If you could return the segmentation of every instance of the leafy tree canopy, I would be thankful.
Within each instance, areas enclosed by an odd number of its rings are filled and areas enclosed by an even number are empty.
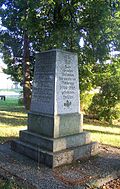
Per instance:
[[[28,36],[29,42],[29,46],[31,61],[32,64],[34,61],[34,54],[39,51],[47,50],[53,48],[61,48],[72,51],[78,53],[79,60],[80,76],[80,85],[81,91],[89,90],[96,85],[97,85],[96,72],[98,64],[99,63],[103,64],[110,57],[109,54],[111,50],[118,50],[120,45],[119,34],[120,23],[119,20],[120,10],[119,8],[120,0],[88,0],[84,1],[72,0],[44,0],[40,1],[34,0],[2,0],[0,3],[0,12],[2,24],[5,28],[1,29],[0,36],[1,46],[1,50],[3,54],[4,61],[8,66],[6,73],[10,74],[14,80],[21,81],[22,79],[22,64],[21,59],[24,53],[23,45],[24,39],[24,31],[26,31]],[[82,46],[80,43],[81,39],[83,42]],[[18,61],[16,63],[16,57]]]

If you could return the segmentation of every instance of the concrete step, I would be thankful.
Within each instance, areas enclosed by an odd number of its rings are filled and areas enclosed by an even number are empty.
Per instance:
[[[15,151],[25,155],[31,158],[40,163],[42,163],[52,168],[62,165],[67,164],[69,164],[79,159],[89,158],[91,156],[97,154],[98,148],[98,146],[96,142],[91,142],[91,143],[76,147],[73,147],[68,149],[62,150],[58,152],[54,152],[54,153],[44,150],[41,149],[31,145],[32,144],[27,144],[21,141],[12,141],[11,144],[11,149]]]
[[[85,144],[87,144],[91,142],[90,135],[90,133],[86,132],[81,132],[81,133],[68,136],[57,138],[51,138],[39,135],[35,133],[30,132],[26,130],[24,131],[20,131],[20,141],[34,145],[37,147],[39,147],[48,151],[55,152],[69,148],[74,147],[81,146]]]

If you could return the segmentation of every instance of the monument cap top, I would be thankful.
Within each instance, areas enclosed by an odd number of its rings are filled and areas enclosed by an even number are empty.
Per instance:
[[[64,52],[72,54],[76,54],[77,56],[77,53],[76,52],[72,52],[67,50],[59,49],[55,48],[57,49],[53,49],[47,50],[43,52],[36,53],[36,56],[40,54],[46,53],[49,52],[47,53],[55,51],[56,52]]]

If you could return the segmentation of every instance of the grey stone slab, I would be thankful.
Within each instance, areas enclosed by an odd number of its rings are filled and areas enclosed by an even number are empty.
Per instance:
[[[56,138],[58,137],[70,135],[79,133],[83,131],[81,125],[80,126],[81,120],[81,115],[77,113],[73,114],[63,114],[54,116],[50,115],[39,114],[30,112],[28,116],[28,129],[30,132],[34,132],[38,134],[43,134],[45,136]]]
[[[83,145],[75,148],[74,153],[74,160],[81,159],[87,159],[88,157],[96,155],[98,152],[98,143],[94,142],[92,142],[86,145]]]
[[[65,137],[57,138],[53,139],[53,138],[44,137],[44,136],[33,133],[26,130],[27,131],[21,131],[20,134],[20,140],[23,142],[31,144],[40,148],[43,149],[53,152],[55,152],[59,151],[73,147],[81,146],[87,144],[91,142],[90,135],[88,132],[83,132],[79,134],[71,135]]]
[[[11,146],[12,150],[13,150],[24,155],[25,155],[30,158],[36,161],[44,164],[48,166],[48,167],[52,167],[53,160],[53,156],[52,153],[47,152],[36,147],[29,144],[27,144],[23,142],[19,141],[14,141],[14,139],[11,143]]]
[[[79,133],[83,131],[81,125],[80,126],[81,120],[81,115],[77,113],[72,113],[74,114],[70,113],[72,114],[64,114],[55,116],[54,135],[56,137],[65,136]]]
[[[61,114],[75,113],[79,113],[80,112],[79,99],[80,98],[79,93],[79,86],[78,69],[78,65],[77,54],[64,51],[58,49],[54,49],[46,52],[44,52],[37,54],[34,74],[34,78],[32,91],[31,110],[33,112],[37,112],[41,113],[58,115]]]
[[[92,155],[96,155],[98,151],[98,144],[95,142],[91,142],[91,143],[77,147],[73,148],[70,148],[63,151],[60,151],[56,153],[54,153],[53,166],[54,167],[58,167],[58,166],[71,163],[79,159],[79,160],[83,159],[87,159]]]
[[[56,52],[56,63],[55,82],[55,115],[73,113],[78,113],[80,112],[80,108],[79,103],[80,105],[79,84],[78,67],[78,63],[77,54],[67,52],[58,50]]]
[[[82,133],[71,135],[55,139],[54,140],[54,144],[53,149],[54,151],[58,151],[71,148],[71,147],[75,147],[82,146],[82,145],[89,144],[91,141],[90,133],[86,132],[82,132]]]
[[[54,137],[54,116],[45,114],[38,114],[29,112],[28,117],[28,129],[31,133],[32,132],[46,136],[50,137]]]
[[[54,114],[54,97],[55,79],[55,71],[56,55],[56,51],[49,51],[45,53],[40,53],[36,55],[36,62],[35,67],[33,84],[32,91],[31,110],[32,111],[44,113]]]
[[[30,132],[26,130],[22,131],[20,131],[20,141],[27,143],[40,148],[43,149],[50,151],[53,151],[53,139],[51,138],[45,137],[41,135],[35,134],[37,133]]]
[[[88,144],[73,148],[71,148],[57,152],[52,153],[36,147],[29,144],[23,143],[25,142],[17,141],[12,141],[11,145],[12,149],[29,157],[40,163],[42,163],[52,168],[54,168],[62,165],[71,163],[79,159],[89,158],[90,156],[94,154],[95,155],[97,151],[97,145],[96,143],[92,143]]]

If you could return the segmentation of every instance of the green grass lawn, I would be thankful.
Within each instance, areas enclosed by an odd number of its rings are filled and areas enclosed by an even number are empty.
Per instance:
[[[27,127],[27,114],[24,110],[23,106],[18,105],[18,100],[16,99],[6,99],[6,101],[4,101],[0,100],[0,143],[2,143],[8,140],[14,139],[18,137],[19,135],[19,130],[26,129]],[[113,146],[117,146],[120,147],[120,122],[116,125],[110,125],[101,123],[96,121],[97,122],[94,122],[90,120],[85,120],[84,126],[84,130],[91,132],[91,136],[93,141],[97,141],[104,144],[108,144]]]
[[[6,99],[6,101],[4,101],[0,100],[0,143],[2,143],[8,140],[14,139],[18,137],[19,135],[19,130],[26,129],[27,123],[27,115],[25,111],[24,110],[23,106],[19,106],[18,104],[18,100],[16,99]]]
[[[120,121],[119,124],[113,125],[102,123],[98,121],[89,120],[85,120],[84,123],[84,130],[87,131],[91,132],[91,137],[93,141],[97,141],[103,144],[107,144],[113,146],[120,147]]]

